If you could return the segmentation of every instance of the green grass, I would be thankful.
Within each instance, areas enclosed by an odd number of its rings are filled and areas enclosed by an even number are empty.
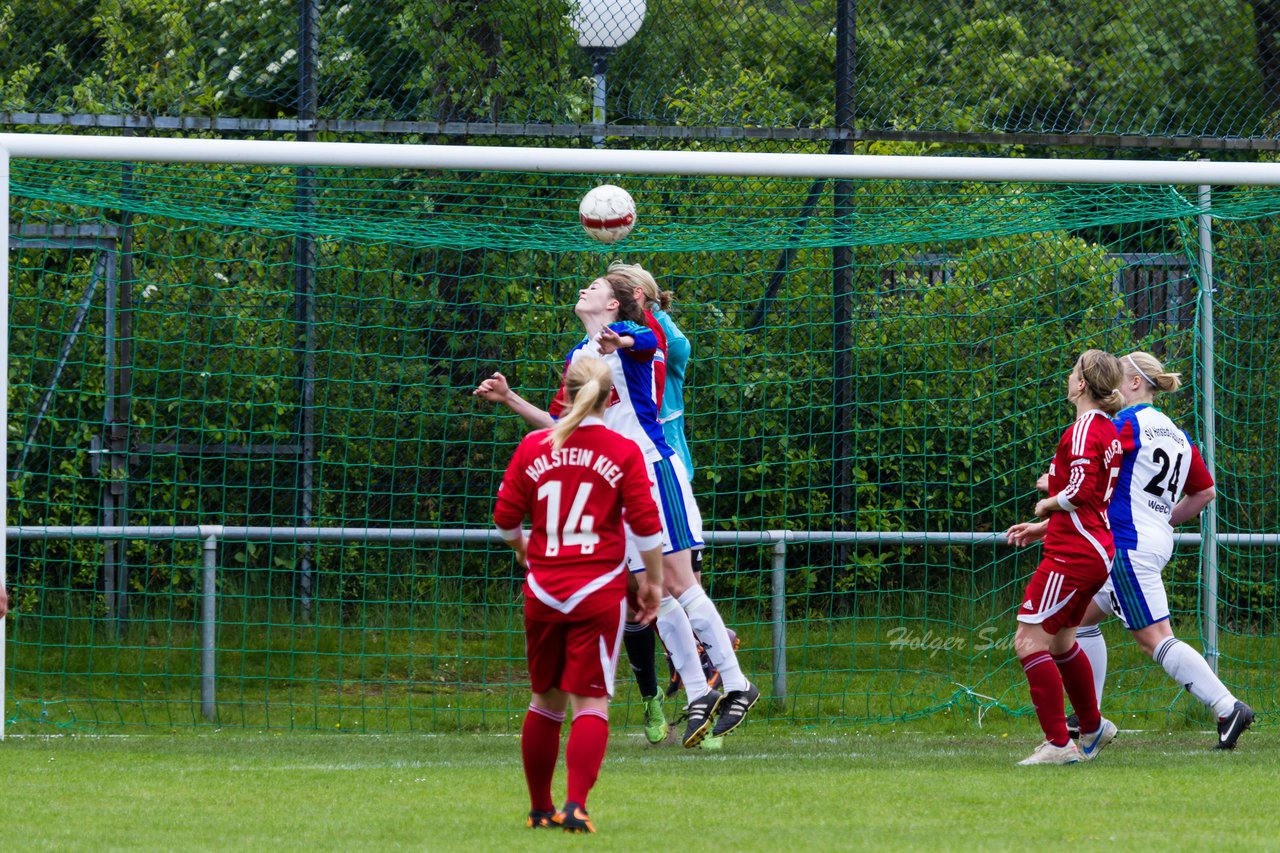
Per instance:
[[[6,850],[337,849],[484,850],[642,850],[694,845],[733,850],[937,849],[1132,848],[1187,850],[1275,849],[1280,820],[1269,800],[1280,773],[1280,737],[1268,730],[1247,733],[1234,754],[1210,751],[1211,734],[1127,732],[1092,765],[1022,768],[1012,764],[1033,748],[1038,732],[1026,723],[955,736],[896,731],[884,726],[858,730],[757,725],[731,737],[722,753],[646,747],[636,734],[616,735],[589,807],[601,832],[589,840],[522,828],[527,806],[516,737],[508,735],[367,735],[206,733],[186,735],[11,737],[0,745],[5,774]]]
[[[222,728],[374,732],[516,732],[528,697],[518,608],[507,604],[462,613],[439,609],[439,624],[407,619],[402,623],[294,625],[275,614],[225,613],[218,632],[216,722],[201,718],[198,642],[190,625],[159,620],[135,623],[120,637],[87,620],[21,615],[9,640],[8,722],[16,733],[161,731]],[[979,714],[1003,720],[1030,712],[1025,679],[1008,645],[988,646],[1007,639],[1013,624],[916,618],[807,619],[788,626],[787,698],[773,701],[769,625],[740,612],[733,621],[742,638],[741,661],[766,696],[756,718],[794,724],[868,724],[931,718],[936,732],[976,732]],[[1185,728],[1208,725],[1209,716],[1112,622],[1107,625],[1111,661],[1103,709],[1130,728]],[[1222,679],[1270,723],[1280,703],[1280,636],[1223,633]],[[624,668],[614,721],[634,732],[640,720],[634,687]],[[894,645],[898,636],[916,637],[917,644]]]

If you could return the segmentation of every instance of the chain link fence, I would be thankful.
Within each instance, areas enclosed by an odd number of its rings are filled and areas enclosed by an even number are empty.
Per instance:
[[[0,125],[84,126],[237,131],[599,137],[604,122],[611,137],[849,139],[1192,148],[1273,148],[1280,140],[1274,116],[1280,104],[1280,0],[905,0],[397,0],[361,5],[313,0],[4,0],[0,9]]]

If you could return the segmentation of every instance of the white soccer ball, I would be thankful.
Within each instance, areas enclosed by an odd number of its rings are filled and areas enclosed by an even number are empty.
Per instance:
[[[581,225],[590,237],[605,243],[614,243],[624,238],[630,233],[636,222],[636,206],[630,194],[620,187],[610,184],[604,184],[596,187],[588,192],[580,203],[579,210]]]

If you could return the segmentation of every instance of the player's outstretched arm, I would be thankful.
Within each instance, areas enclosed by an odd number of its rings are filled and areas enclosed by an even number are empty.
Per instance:
[[[511,389],[504,375],[497,371],[489,378],[482,381],[473,392],[473,396],[479,397],[488,401],[503,404],[534,428],[551,428],[555,422],[549,413],[535,406],[521,397]]]
[[[607,355],[617,351],[630,351],[646,361],[658,347],[658,340],[653,331],[647,327],[624,321],[602,328],[595,336],[595,340],[602,354]]]
[[[635,338],[628,335],[621,335],[607,326],[598,333],[596,340],[602,354],[607,355],[621,349],[628,349],[635,345]]]
[[[1186,494],[1173,508],[1170,515],[1170,525],[1174,527],[1178,526],[1197,517],[1208,504],[1216,498],[1216,488],[1211,486],[1203,490],[1190,494]]]
[[[8,599],[7,592],[4,586],[0,583],[0,618],[4,618],[7,613],[8,607]]]
[[[1005,535],[1009,544],[1020,547],[1042,541],[1047,533],[1048,521],[1044,522],[1026,522],[1013,525],[1006,531]]]

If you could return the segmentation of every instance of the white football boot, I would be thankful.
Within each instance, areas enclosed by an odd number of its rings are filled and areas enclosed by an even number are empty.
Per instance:
[[[1056,746],[1046,739],[1035,750],[1029,757],[1017,763],[1022,766],[1037,765],[1062,765],[1080,762],[1082,757],[1074,742],[1070,741],[1064,746]]]
[[[1093,760],[1103,748],[1115,739],[1118,730],[1115,724],[1103,717],[1098,731],[1090,733],[1081,732],[1078,743],[1078,749],[1081,756],[1084,760]]]

